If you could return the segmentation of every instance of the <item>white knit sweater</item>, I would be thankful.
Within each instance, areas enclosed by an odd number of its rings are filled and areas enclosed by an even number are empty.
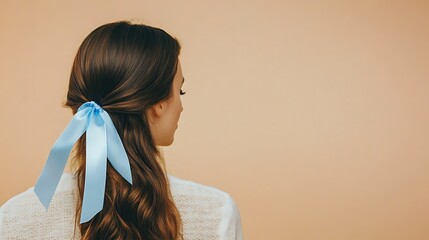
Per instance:
[[[76,180],[71,173],[64,173],[61,179],[47,212],[34,194],[34,187],[29,188],[28,190],[15,196],[7,201],[0,209],[0,239],[80,239],[78,227],[76,227],[76,233],[73,237],[74,226],[75,200],[77,196]],[[206,240],[242,240],[242,228],[239,210],[233,198],[227,193],[213,187],[178,178],[168,174],[172,194],[176,205],[181,215],[183,223],[183,232],[185,240],[203,239]]]

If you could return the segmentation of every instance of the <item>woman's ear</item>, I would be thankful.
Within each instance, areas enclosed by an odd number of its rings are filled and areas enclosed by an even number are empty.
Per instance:
[[[167,102],[165,101],[163,101],[156,104],[147,109],[146,114],[149,121],[153,123],[157,122],[158,120],[163,114],[167,107]]]

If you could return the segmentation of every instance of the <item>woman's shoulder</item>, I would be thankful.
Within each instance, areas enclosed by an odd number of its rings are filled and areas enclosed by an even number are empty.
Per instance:
[[[26,190],[14,196],[6,201],[0,208],[4,210],[9,210],[16,209],[17,206],[26,205],[38,201],[37,197],[34,192],[34,185]],[[52,205],[54,205],[54,201],[59,200],[58,197],[63,195],[74,194],[75,189],[74,184],[75,184],[74,177],[71,173],[63,173],[59,182],[52,201]],[[41,204],[39,205],[43,208]]]
[[[216,187],[181,178],[168,174],[168,177],[173,198],[176,200],[186,200],[187,203],[192,204],[200,204],[204,205],[211,204],[215,207],[223,207],[226,205],[236,205],[234,200],[231,195],[227,192],[220,189]]]
[[[190,224],[184,225],[185,240],[187,233],[194,233],[201,231],[214,237],[209,239],[242,239],[241,219],[239,210],[236,203],[231,195],[227,192],[215,187],[180,178],[169,174],[168,177],[173,198],[177,207],[181,214],[183,221]],[[192,240],[192,234],[187,236]]]
[[[48,210],[45,209],[34,192],[34,186],[29,188],[25,191],[16,195],[10,199],[0,207],[0,235],[3,236],[26,238],[40,239],[54,237],[53,239],[59,236],[69,238],[73,233],[74,229],[68,227],[74,225],[74,199],[77,197],[74,185],[75,183],[73,174],[68,173],[64,173],[61,178]]]
[[[218,198],[225,198],[230,197],[228,193],[220,189],[213,186],[207,185],[190,180],[182,178],[168,174],[168,178],[170,183],[170,187],[172,191],[172,194],[176,194],[181,195],[185,194],[189,195],[193,195],[202,196],[207,195]]]

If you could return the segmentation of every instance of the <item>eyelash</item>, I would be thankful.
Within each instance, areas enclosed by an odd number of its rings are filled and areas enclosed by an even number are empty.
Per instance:
[[[183,95],[187,92],[183,92],[181,89],[180,91],[180,95]]]

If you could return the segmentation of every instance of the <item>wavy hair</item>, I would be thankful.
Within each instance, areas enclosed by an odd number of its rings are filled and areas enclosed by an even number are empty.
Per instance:
[[[88,35],[79,48],[73,63],[65,107],[71,108],[74,115],[82,104],[88,101],[95,101],[109,114],[125,147],[131,166],[133,186],[129,184],[108,162],[107,169],[106,186],[103,209],[89,221],[78,225],[78,217],[81,213],[85,176],[85,148],[86,134],[82,136],[75,145],[72,163],[73,172],[77,178],[78,192],[75,217],[82,239],[129,239],[174,240],[183,238],[181,217],[172,197],[162,152],[154,143],[145,113],[148,108],[155,104],[168,99],[172,96],[172,83],[177,70],[178,58],[181,47],[178,40],[161,29],[141,24],[134,24],[124,21],[102,25]]]

